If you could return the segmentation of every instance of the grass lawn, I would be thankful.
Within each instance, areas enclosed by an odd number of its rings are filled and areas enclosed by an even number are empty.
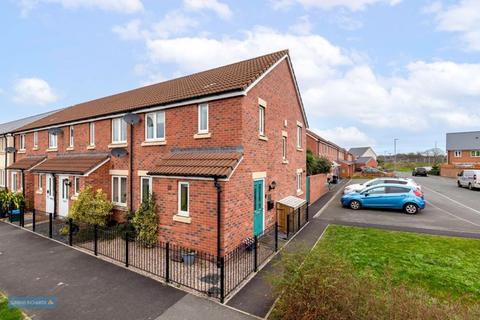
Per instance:
[[[440,297],[469,295],[473,300],[480,301],[480,240],[435,236],[380,230],[376,229],[338,226],[330,226],[322,239],[314,250],[341,257],[352,264],[353,268],[360,273],[367,271],[371,272],[375,275],[384,275],[386,270],[390,274],[394,282],[423,288],[434,296]]]
[[[10,308],[8,305],[8,300],[5,296],[0,293],[0,319],[3,320],[20,320],[24,319],[24,317],[22,313],[19,309],[15,308]]]

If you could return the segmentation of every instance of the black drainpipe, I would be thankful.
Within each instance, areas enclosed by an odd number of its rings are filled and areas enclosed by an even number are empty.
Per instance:
[[[130,183],[129,188],[130,208],[130,212],[134,211],[133,210],[133,124],[130,124],[130,131],[129,144],[130,148],[129,157],[129,181]]]
[[[53,217],[55,217],[57,216],[56,212],[57,214],[57,179],[56,175],[52,173],[53,187],[52,185],[53,190],[52,193],[53,191],[54,204],[53,209],[54,207],[53,213]]]
[[[7,145],[7,139],[6,135],[3,135],[2,137],[4,140],[4,156],[5,160],[4,165],[4,181],[5,187],[4,185],[5,190],[8,190],[7,184],[7,180],[8,176],[7,173],[7,169],[8,155],[6,151]]]
[[[24,171],[22,168],[21,172],[22,184],[22,194],[24,198],[25,196],[25,180]]]
[[[217,192],[217,258],[220,258],[221,254],[221,195],[222,189],[217,177],[214,177],[214,184],[216,188]]]

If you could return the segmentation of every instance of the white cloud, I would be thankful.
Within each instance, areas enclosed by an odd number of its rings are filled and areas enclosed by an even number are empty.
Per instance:
[[[59,4],[65,8],[74,9],[83,7],[86,8],[96,8],[101,9],[106,11],[110,11],[129,14],[141,11],[143,10],[143,5],[141,0],[20,0],[18,3],[22,11],[22,15],[26,15],[41,3],[50,4],[50,3]]]
[[[137,19],[136,19],[127,23],[126,25],[122,26],[113,26],[112,31],[118,35],[123,40],[138,40],[143,39],[146,35],[145,31],[140,28],[141,26],[141,21]]]
[[[46,105],[54,102],[58,100],[58,98],[50,86],[45,80],[38,78],[23,78],[16,81],[14,88],[14,92],[13,101],[18,104],[33,105]]]
[[[308,16],[303,16],[298,19],[297,23],[296,23],[289,28],[292,32],[301,35],[307,35],[311,33],[313,26]]]
[[[363,146],[375,146],[375,140],[370,137],[364,132],[354,126],[350,126],[348,127],[337,127],[330,129],[320,130],[322,129],[313,128],[312,130],[318,134],[322,137],[335,143],[345,148]]]
[[[367,6],[379,3],[384,3],[388,4],[392,6],[399,4],[402,0],[270,0],[272,6],[276,9],[285,9],[297,3],[307,8],[317,8],[325,10],[329,10],[338,7],[343,7],[352,11],[357,11],[364,10]]]
[[[425,9],[426,12],[435,13],[436,15],[437,26],[438,30],[443,31],[457,33],[459,34],[462,40],[466,45],[466,49],[474,51],[480,51],[480,1],[476,0],[463,0],[456,4],[445,8],[438,3],[435,3]]]
[[[184,0],[184,5],[187,9],[196,11],[203,10],[209,10],[214,11],[217,15],[223,19],[230,19],[232,15],[232,11],[228,5],[217,0]]]

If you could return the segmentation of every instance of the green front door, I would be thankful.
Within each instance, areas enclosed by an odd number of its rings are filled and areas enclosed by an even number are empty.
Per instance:
[[[253,231],[254,235],[261,235],[263,231],[263,222],[264,208],[263,204],[264,192],[264,184],[263,180],[254,180],[254,203],[253,226]]]

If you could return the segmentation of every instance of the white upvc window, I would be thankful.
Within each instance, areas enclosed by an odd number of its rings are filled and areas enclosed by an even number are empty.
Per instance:
[[[147,200],[152,193],[152,177],[141,177],[140,182],[141,180],[140,192],[141,190],[141,202]]]
[[[38,174],[37,179],[37,190],[38,192],[42,192],[43,190],[43,174]]]
[[[301,149],[302,147],[302,126],[298,125],[297,126],[297,149]]]
[[[259,135],[264,136],[265,136],[265,107],[261,105],[259,105]]]
[[[199,104],[198,109],[198,133],[201,134],[205,134],[209,132],[209,108],[208,104],[204,103],[205,104]]]
[[[33,134],[33,148],[38,148],[38,131],[35,131]]]
[[[48,142],[49,149],[56,149],[58,146],[58,138],[56,134],[50,133],[49,132],[48,137],[49,141]]]
[[[0,185],[1,187],[5,187],[5,171],[4,169],[0,169]]]
[[[179,182],[178,185],[178,215],[180,216],[189,217],[189,183],[187,182]]]
[[[24,150],[26,149],[25,134],[21,134],[19,140],[19,148],[20,150]]]
[[[69,147],[72,148],[74,147],[74,126],[70,126],[69,129]]]
[[[145,141],[161,141],[165,140],[165,112],[163,111],[151,113],[146,114],[145,128],[146,132],[145,133]]]
[[[94,122],[90,122],[89,125],[89,146],[91,146],[91,147],[95,146],[95,124]]]
[[[80,191],[80,177],[74,177],[74,195],[77,196],[79,195]]]
[[[297,184],[297,193],[302,192],[302,175],[303,175],[301,171],[297,171],[297,176],[296,180]]]
[[[5,138],[1,137],[3,138],[0,138],[0,152],[5,152]]]
[[[480,157],[480,150],[475,150],[471,151],[471,156],[474,157]]]
[[[454,157],[458,158],[462,156],[462,151],[460,150],[455,150],[454,153]]]
[[[11,175],[11,191],[13,192],[17,192],[18,190],[18,181],[17,176],[18,178],[18,173],[16,172],[12,172]]]
[[[125,143],[127,142],[127,125],[123,118],[114,118],[116,119],[112,119],[112,143],[116,144]]]
[[[112,201],[115,205],[120,206],[126,206],[127,202],[127,177],[125,176],[112,176]]]
[[[288,137],[284,136],[282,138],[282,158],[284,161],[287,160],[287,138]]]

